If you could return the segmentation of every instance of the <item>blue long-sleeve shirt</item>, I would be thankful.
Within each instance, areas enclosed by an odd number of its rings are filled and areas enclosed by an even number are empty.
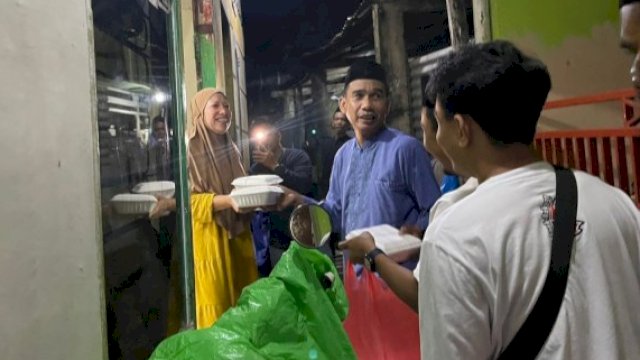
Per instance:
[[[427,227],[429,210],[440,195],[440,190],[433,173],[429,156],[419,141],[394,129],[386,128],[361,146],[352,138],[340,148],[336,155],[331,175],[330,186],[327,196],[322,206],[331,214],[334,232],[339,232],[343,237],[352,230],[381,224],[388,224],[398,228],[404,225],[416,225],[423,230]]]

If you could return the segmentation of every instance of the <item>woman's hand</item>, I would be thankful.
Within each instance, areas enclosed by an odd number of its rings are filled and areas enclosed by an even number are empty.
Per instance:
[[[244,214],[252,212],[256,210],[256,208],[240,208],[238,204],[234,201],[232,197],[229,196],[230,207],[231,207],[233,211],[240,214]]]
[[[231,196],[227,195],[218,195],[214,197],[214,211],[221,211],[226,209],[230,209],[237,213],[242,214],[251,213],[249,212],[255,211],[255,208],[242,208],[235,202]]]

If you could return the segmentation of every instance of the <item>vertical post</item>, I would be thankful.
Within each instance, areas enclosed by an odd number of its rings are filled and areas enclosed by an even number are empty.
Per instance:
[[[306,133],[306,125],[304,121],[304,108],[302,92],[303,85],[299,85],[299,86],[295,88],[295,120],[297,125],[296,128],[297,145],[301,148],[305,147]]]
[[[473,13],[475,41],[478,43],[491,41],[492,36],[491,31],[490,4],[488,0],[473,0],[472,4],[473,6]]]
[[[389,87],[391,106],[392,110],[387,119],[387,123],[407,133],[411,133],[409,90],[409,69],[404,37],[404,26],[403,11],[400,5],[390,2],[379,2],[373,4],[372,9],[374,40],[376,59],[386,70]]]
[[[173,148],[177,150],[177,160],[174,164],[174,173],[177,181],[176,192],[177,214],[177,228],[178,254],[180,261],[180,283],[182,299],[181,310],[181,329],[191,329],[195,327],[194,271],[193,266],[193,259],[190,206],[186,165],[185,123],[186,105],[186,93],[183,76],[184,69],[180,10],[180,1],[172,1],[172,6],[168,21],[169,32],[168,47],[170,58],[170,70],[171,84],[173,88],[172,118],[176,132],[174,138]]]
[[[467,43],[469,39],[468,25],[466,16],[465,1],[461,0],[446,0],[449,29],[452,47],[457,48]]]
[[[311,123],[311,127],[316,129],[318,137],[330,134],[329,121],[330,116],[327,111],[328,107],[328,102],[329,100],[327,95],[326,80],[326,73],[323,69],[323,71],[314,72],[310,77],[311,81],[313,104],[312,108],[313,110]]]
[[[197,74],[198,70],[196,51],[196,38],[194,16],[194,1],[184,1],[172,0],[172,9],[177,6],[179,16],[176,20],[175,25],[178,29],[180,38],[174,45],[180,45],[179,49],[181,56],[181,68],[180,79],[182,84],[184,84],[184,95],[186,99],[192,98],[198,90],[198,78]],[[190,130],[191,122],[187,121],[185,125],[187,132]],[[190,110],[187,106],[186,110],[187,118]],[[216,81],[219,80],[216,73]],[[175,6],[173,2],[179,3]],[[185,42],[181,40],[189,39]]]
[[[221,0],[213,0],[213,30],[214,46],[216,53],[215,63],[216,69],[216,88],[225,89],[226,87],[225,81],[226,81],[224,69],[224,53],[223,28],[222,16],[226,16],[223,12]]]

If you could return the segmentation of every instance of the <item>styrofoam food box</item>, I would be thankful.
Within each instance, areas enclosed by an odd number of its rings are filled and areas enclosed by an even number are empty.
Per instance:
[[[285,192],[278,186],[252,186],[250,187],[243,187],[232,190],[229,195],[238,205],[241,208],[262,207],[275,205],[277,202],[279,197]]]
[[[263,174],[261,175],[256,175],[241,177],[237,178],[232,181],[232,185],[236,188],[240,188],[258,186],[270,186],[280,184],[283,180],[282,178],[276,175],[268,174]]]
[[[110,201],[113,206],[115,211],[119,214],[126,215],[137,215],[148,214],[158,201],[154,196],[146,194],[117,194]]]
[[[168,197],[166,198],[173,197],[175,190],[175,183],[171,181],[154,181],[150,182],[143,182],[136,185],[132,190],[133,193],[140,194],[145,194],[155,196]]]
[[[388,256],[396,262],[402,262],[408,260],[420,251],[421,243],[421,239],[409,234],[400,234],[398,229],[386,224],[366,228],[353,230],[345,236],[347,241],[365,232],[369,232],[374,237],[375,245],[379,248]]]

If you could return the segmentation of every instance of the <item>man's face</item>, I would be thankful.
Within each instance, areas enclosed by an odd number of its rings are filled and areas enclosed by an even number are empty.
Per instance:
[[[336,135],[337,136],[343,136],[347,132],[349,125],[349,123],[345,114],[339,111],[334,113],[333,118],[331,123],[331,127]]]
[[[252,130],[252,139],[256,146],[261,149],[266,150],[272,150],[279,146],[280,141],[280,137],[279,133],[276,129],[269,126],[258,126]]]
[[[436,130],[433,129],[426,107],[422,107],[421,114],[421,120],[420,124],[423,132],[423,144],[428,153],[442,164],[446,173],[453,174],[453,167],[451,161],[437,142],[436,139]]]
[[[636,91],[637,96],[640,100],[640,2],[633,3],[624,6],[620,9],[621,23],[621,46],[629,51],[634,57],[630,70],[630,74],[631,80]]]
[[[358,79],[349,83],[341,100],[340,105],[341,110],[347,117],[353,128],[357,136],[366,139],[373,137],[383,127],[390,108],[387,91],[384,85],[381,81],[370,79]]]
[[[154,122],[153,129],[153,134],[156,140],[162,141],[167,139],[167,134],[165,124],[164,122],[157,121],[159,122]]]
[[[436,140],[446,157],[450,160],[450,170],[454,173],[463,175],[467,173],[463,170],[465,156],[462,152],[462,149],[458,145],[457,130],[457,126],[454,119],[447,119],[445,116],[445,112],[439,100],[436,103],[435,114],[438,125],[438,129],[436,135]]]
[[[267,148],[271,150],[276,149],[279,145],[280,141],[280,137],[279,133],[276,129],[272,128],[268,128],[266,134],[264,143],[267,147]]]

